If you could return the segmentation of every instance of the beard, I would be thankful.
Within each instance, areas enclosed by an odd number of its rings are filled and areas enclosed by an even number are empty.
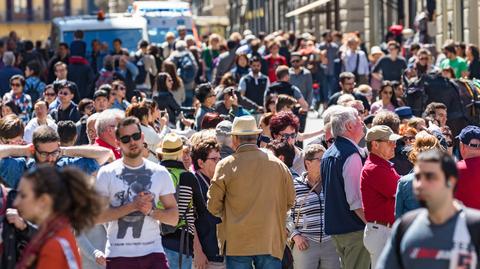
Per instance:
[[[128,158],[131,159],[135,159],[142,155],[142,149],[140,148],[136,148],[138,149],[130,150],[127,152],[123,152],[123,156]]]

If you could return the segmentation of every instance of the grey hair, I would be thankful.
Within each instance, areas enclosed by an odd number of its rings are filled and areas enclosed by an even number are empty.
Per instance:
[[[331,130],[332,136],[336,138],[345,134],[347,124],[351,122],[356,120],[358,116],[358,111],[355,109],[351,107],[343,107],[343,108],[336,111],[336,113],[331,116],[331,122],[332,126]]]
[[[4,52],[2,59],[6,67],[7,66],[13,66],[15,62],[15,57],[14,53],[10,51],[5,51],[7,52]]]
[[[351,101],[355,100],[354,96],[351,94],[343,94],[338,98],[337,103],[338,104],[344,106],[346,106],[346,102],[347,103]]]
[[[344,106],[336,105],[331,105],[333,106],[329,106],[323,113],[323,116],[324,124],[326,124],[330,122],[331,120],[331,116],[335,114],[336,112],[337,111],[343,107]]]
[[[118,109],[107,109],[99,114],[95,122],[95,129],[97,133],[98,136],[106,131],[106,129],[111,125],[115,125],[116,127],[118,120],[122,120],[125,116],[123,111]]]

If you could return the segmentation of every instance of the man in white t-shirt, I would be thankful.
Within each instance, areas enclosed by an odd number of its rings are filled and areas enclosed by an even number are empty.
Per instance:
[[[144,138],[138,119],[129,117],[122,120],[117,126],[116,135],[123,157],[108,165],[101,168],[98,173],[96,185],[97,191],[108,199],[110,207],[102,213],[98,221],[100,223],[108,222],[106,254],[107,258],[107,268],[164,269],[168,267],[161,241],[160,228],[159,222],[175,226],[178,222],[179,216],[176,201],[174,195],[175,189],[167,169],[157,164],[142,158]]]

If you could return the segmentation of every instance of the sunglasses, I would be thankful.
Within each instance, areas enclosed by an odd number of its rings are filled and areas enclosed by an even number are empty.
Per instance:
[[[120,143],[126,144],[130,142],[132,138],[135,142],[136,141],[140,140],[141,136],[141,132],[138,132],[131,135],[128,135],[120,137],[120,139],[118,139],[122,142]]]
[[[300,62],[300,60],[291,60],[291,63],[296,63]]]
[[[298,136],[297,135],[296,133],[291,133],[289,134],[281,134],[282,138],[286,140],[291,139],[289,138],[294,139]]]
[[[56,94],[54,93],[44,93],[44,96],[56,96]]]
[[[19,83],[11,83],[10,86],[15,87],[20,87],[23,86]]]
[[[414,141],[415,140],[415,136],[405,136],[404,139],[406,141]]]
[[[59,92],[58,95],[66,96],[70,94],[69,92]]]

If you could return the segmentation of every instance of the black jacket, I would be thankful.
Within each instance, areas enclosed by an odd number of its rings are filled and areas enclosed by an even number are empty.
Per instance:
[[[27,228],[22,231],[16,229],[13,224],[9,224],[5,218],[2,220],[3,224],[2,238],[3,240],[3,252],[0,258],[0,268],[5,269],[14,269],[17,261],[18,261],[21,255],[21,252],[26,246],[37,230],[34,226],[27,222]],[[12,208],[13,204],[16,194],[16,190],[9,190],[7,198],[7,208]],[[0,192],[4,193],[0,187]]]
[[[153,99],[157,104],[159,109],[162,110],[166,110],[168,114],[170,123],[174,124],[175,126],[177,116],[179,115],[181,111],[181,107],[180,106],[176,101],[173,96],[170,92],[169,92],[162,91],[158,93],[158,96],[153,97]]]

